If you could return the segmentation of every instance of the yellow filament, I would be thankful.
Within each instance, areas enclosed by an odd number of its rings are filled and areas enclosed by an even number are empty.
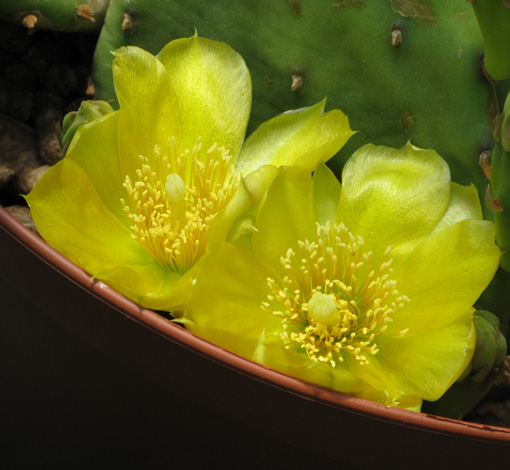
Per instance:
[[[215,145],[205,152],[202,151],[200,141],[190,150],[186,150],[182,155],[177,155],[175,139],[170,139],[166,155],[161,155],[161,149],[155,148],[152,160],[140,155],[140,166],[133,178],[126,175],[124,185],[130,200],[122,202],[131,224],[132,235],[150,254],[161,265],[175,272],[184,273],[203,255],[205,249],[207,234],[212,221],[218,212],[227,205],[237,188],[239,179],[234,172],[229,151]]]
[[[345,360],[345,354],[353,355],[361,364],[367,364],[369,356],[377,354],[377,337],[384,334],[392,315],[410,300],[396,290],[396,282],[391,279],[391,260],[389,247],[381,260],[375,261],[371,252],[365,253],[363,239],[352,235],[343,224],[331,226],[318,226],[316,241],[298,241],[299,250],[297,254],[290,248],[281,262],[287,274],[283,279],[283,286],[268,277],[268,302],[263,302],[263,308],[283,319],[283,330],[280,336],[287,348],[302,348],[314,361],[330,363],[334,367]]]

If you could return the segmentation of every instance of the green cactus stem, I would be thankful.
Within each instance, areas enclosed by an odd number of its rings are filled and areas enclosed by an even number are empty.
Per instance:
[[[28,29],[43,29],[63,31],[97,31],[102,27],[107,7],[110,0],[16,0],[0,0],[0,17],[12,22],[23,24]]]
[[[471,3],[477,18],[478,22],[483,38],[485,53],[484,64],[487,75],[493,80],[503,80],[510,77],[510,2],[507,0],[466,0]]]
[[[490,186],[491,190],[487,197],[489,203],[495,212],[494,220],[496,225],[496,239],[499,246],[503,252],[500,264],[505,271],[510,272],[510,152],[505,151],[500,143],[497,143],[494,148],[492,156],[492,174]]]
[[[487,166],[485,171],[490,180],[490,184],[487,188],[486,197],[487,206],[494,211],[494,219],[496,226],[496,239],[499,246],[503,253],[500,264],[505,271],[510,272],[510,93],[505,102],[503,111],[496,121],[494,132],[494,137],[496,141],[491,156],[490,166]]]
[[[193,35],[196,29],[199,35],[228,43],[244,57],[252,75],[253,89],[252,117],[249,130],[277,113],[310,105],[327,97],[328,108],[340,108],[349,116],[352,128],[359,131],[330,165],[338,175],[345,160],[360,146],[368,142],[400,148],[408,141],[423,148],[434,148],[449,162],[454,181],[464,184],[475,183],[482,192],[486,188],[486,179],[478,164],[479,153],[493,141],[488,120],[491,89],[482,72],[481,61],[483,49],[482,40],[472,8],[465,0],[423,0],[361,1],[301,0],[297,2],[286,0],[215,0],[189,0],[183,2],[156,0],[111,0],[94,58],[97,99],[116,99],[111,74],[112,51],[123,45],[137,45],[155,54],[171,39]]]

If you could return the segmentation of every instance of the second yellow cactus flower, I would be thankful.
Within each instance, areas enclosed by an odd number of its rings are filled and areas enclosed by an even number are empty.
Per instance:
[[[190,302],[180,321],[197,334],[239,354],[293,376],[360,397],[408,409],[419,409],[423,400],[437,400],[461,374],[471,359],[475,343],[472,305],[491,280],[498,266],[500,251],[494,243],[494,224],[483,220],[476,189],[451,183],[448,165],[434,151],[418,149],[410,144],[399,150],[368,145],[362,148],[346,163],[341,185],[326,166],[319,166],[312,178],[307,170],[296,166],[281,169],[268,190],[267,197],[256,216],[250,243],[227,243],[201,260],[199,273],[192,283]]]

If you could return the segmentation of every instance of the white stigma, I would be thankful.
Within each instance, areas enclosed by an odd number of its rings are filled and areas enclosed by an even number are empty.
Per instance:
[[[177,173],[172,173],[167,176],[165,187],[166,194],[169,202],[178,202],[183,201],[185,196],[186,190],[186,185],[183,179]]]
[[[314,320],[327,326],[335,326],[341,321],[341,314],[337,307],[335,300],[327,294],[317,292],[314,293],[307,306],[308,316]]]

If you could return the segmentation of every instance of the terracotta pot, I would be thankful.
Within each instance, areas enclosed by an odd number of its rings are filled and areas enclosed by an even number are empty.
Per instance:
[[[100,282],[91,280],[85,272],[62,256],[0,208],[0,232],[2,316],[2,361],[5,414],[2,442],[8,444],[2,458],[8,464],[19,463],[22,449],[27,463],[53,461],[92,464],[111,462],[122,464],[219,461],[249,468],[262,464],[303,467],[307,465],[336,464],[346,468],[399,468],[428,469],[452,464],[457,468],[488,468],[510,457],[510,429],[480,425],[400,410],[342,394],[289,377],[237,356],[197,337],[154,312],[140,307]]]

